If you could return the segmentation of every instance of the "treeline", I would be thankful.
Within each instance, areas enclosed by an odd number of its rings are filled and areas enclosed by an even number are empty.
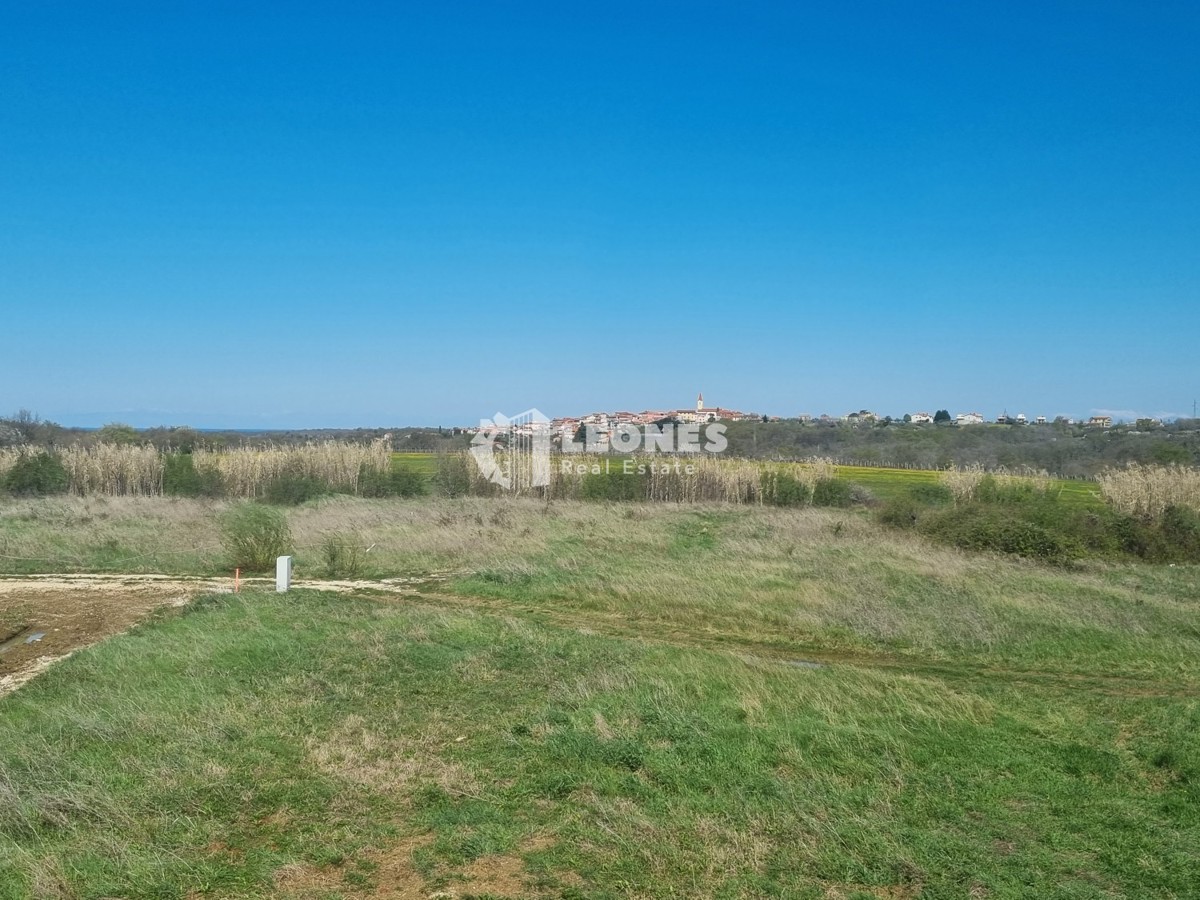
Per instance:
[[[449,452],[467,447],[471,438],[460,429],[411,427],[395,428],[252,430],[202,430],[187,426],[161,426],[139,429],[117,421],[95,429],[68,427],[43,419],[35,413],[22,410],[0,418],[0,448],[30,447],[52,449],[78,445],[147,445],[159,450],[189,453],[196,449],[216,451],[246,447],[292,446],[333,441],[366,444],[386,438],[396,451]]]
[[[763,460],[801,460],[823,456],[848,465],[889,466],[929,469],[980,466],[990,469],[1028,467],[1066,478],[1092,478],[1105,469],[1134,463],[1146,465],[1200,465],[1200,420],[1180,420],[1163,424],[1148,422],[1103,428],[1055,423],[1043,425],[915,425],[885,420],[857,422],[746,421],[725,423],[729,446],[724,455]],[[139,429],[115,422],[98,429],[69,428],[43,420],[35,414],[23,411],[0,419],[0,449],[19,447],[62,448],[70,446],[123,445],[150,446],[162,452],[295,446],[332,441],[363,444],[386,439],[393,450],[444,454],[466,450],[472,437],[457,428],[337,429],[274,431],[203,431],[182,425]]]
[[[916,425],[882,422],[857,424],[808,422],[785,420],[776,422],[736,422],[727,424],[728,454],[758,459],[803,459],[814,455],[832,458],[843,464],[908,467],[927,469],[978,466],[990,469],[1028,467],[1066,478],[1093,477],[1102,470],[1131,463],[1155,465],[1200,465],[1200,420],[1181,420],[1163,425],[1148,423],[1107,428],[1059,424],[1033,425]]]

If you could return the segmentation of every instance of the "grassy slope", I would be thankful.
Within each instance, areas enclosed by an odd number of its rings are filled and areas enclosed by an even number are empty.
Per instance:
[[[705,650],[649,645],[528,623],[519,618],[308,594],[224,597],[68,661],[0,706],[2,771],[0,897],[21,897],[55,888],[82,896],[182,896],[189,887],[218,896],[271,894],[275,872],[295,862],[335,866],[334,892],[374,883],[369,847],[385,847],[411,835],[431,834],[410,861],[430,889],[453,886],[473,859],[502,855],[523,860],[525,876],[552,896],[817,896],[886,887],[926,896],[1013,896],[1187,895],[1200,877],[1195,779],[1200,762],[1191,739],[1200,717],[1194,702],[993,683],[972,685],[854,666],[806,669]]]
[[[425,888],[488,889],[469,874],[486,860],[506,860],[548,896],[867,896],[886,888],[895,896],[1191,896],[1200,876],[1198,655],[1200,582],[1196,568],[1103,567],[1067,572],[944,551],[880,533],[852,514],[723,508],[621,507],[471,501],[441,504],[339,502],[293,513],[298,536],[336,525],[381,541],[385,566],[438,568],[454,561],[467,573],[412,603],[305,594],[215,599],[72,658],[0,704],[0,896],[181,897],[192,887],[213,896],[269,896],[279,870],[324,871],[321,897],[374,884],[390,871],[369,848],[397,847]],[[200,525],[184,515],[177,529],[194,541]],[[171,544],[164,518],[154,540]]]

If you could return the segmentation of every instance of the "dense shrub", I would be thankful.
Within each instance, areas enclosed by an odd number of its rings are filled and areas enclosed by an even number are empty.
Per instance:
[[[276,505],[288,505],[295,506],[332,493],[330,485],[320,478],[293,472],[289,472],[278,475],[267,483],[264,492],[264,501]]]
[[[622,501],[637,501],[646,499],[646,476],[639,474],[635,471],[626,473],[622,469],[604,472],[589,473],[583,477],[580,486],[580,497],[585,500]]]
[[[915,529],[934,540],[962,548],[1008,553],[1061,564],[1084,555],[1116,559],[1134,557],[1152,561],[1200,562],[1200,515],[1186,508],[1173,508],[1159,517],[1129,515],[1110,507],[1082,507],[1061,501],[1038,486],[1011,479],[1007,481],[984,475],[973,484],[970,496],[958,498],[957,506],[948,506],[954,496],[939,485],[913,486],[907,495],[887,502],[878,513],[879,523],[898,529]]]
[[[822,478],[815,482],[812,493],[812,505],[822,507],[847,507],[853,504],[855,500],[854,488],[849,482],[834,478]]]
[[[1123,517],[1121,531],[1125,549],[1149,561],[1200,563],[1200,514],[1186,507],[1172,506],[1166,508],[1159,517]]]
[[[163,477],[163,491],[166,495],[189,497],[216,497],[222,494],[222,480],[219,472],[214,469],[196,469],[192,453],[167,453],[163,459],[164,464]]]
[[[812,497],[812,489],[807,483],[784,472],[764,472],[761,480],[763,496],[765,501],[774,505],[789,507],[804,506],[810,504]]]
[[[912,501],[918,504],[933,506],[942,506],[951,504],[954,499],[953,493],[947,485],[938,482],[916,483],[908,488],[908,494]]]
[[[292,538],[286,516],[281,510],[251,502],[237,505],[226,511],[222,516],[219,523],[222,543],[229,554],[233,565],[251,571],[266,571],[272,569],[278,556],[287,555],[291,546]]]
[[[899,528],[912,528],[916,526],[922,515],[929,507],[921,504],[910,497],[897,497],[885,502],[878,512],[878,519],[880,523],[890,527]]]
[[[887,500],[879,510],[877,517],[880,523],[890,527],[906,529],[916,527],[921,520],[938,509],[948,506],[954,502],[954,495],[949,487],[941,483],[919,483],[909,487],[905,495]]]
[[[50,452],[22,453],[4,478],[4,487],[12,494],[22,496],[40,496],[65,493],[69,487],[70,481],[68,473],[58,455]]]
[[[427,493],[428,485],[426,480],[421,474],[405,469],[380,471],[364,467],[359,476],[359,495],[365,497],[414,497]]]
[[[1082,548],[1070,536],[1043,526],[1001,505],[976,503],[942,510],[920,522],[920,531],[943,542],[965,549],[1000,552],[1056,563],[1065,563],[1082,555]]]
[[[1187,507],[1173,506],[1165,510],[1160,521],[1160,529],[1173,551],[1182,559],[1200,562],[1200,513]]]

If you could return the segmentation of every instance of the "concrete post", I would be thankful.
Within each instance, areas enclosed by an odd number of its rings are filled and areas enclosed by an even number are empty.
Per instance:
[[[276,575],[276,589],[277,593],[286,593],[290,588],[292,573],[293,556],[281,556],[277,558]]]

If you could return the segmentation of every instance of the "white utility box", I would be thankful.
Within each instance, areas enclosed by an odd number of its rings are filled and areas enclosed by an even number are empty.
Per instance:
[[[276,575],[276,591],[279,593],[287,592],[290,588],[292,576],[293,562],[293,556],[281,556],[277,558]]]

